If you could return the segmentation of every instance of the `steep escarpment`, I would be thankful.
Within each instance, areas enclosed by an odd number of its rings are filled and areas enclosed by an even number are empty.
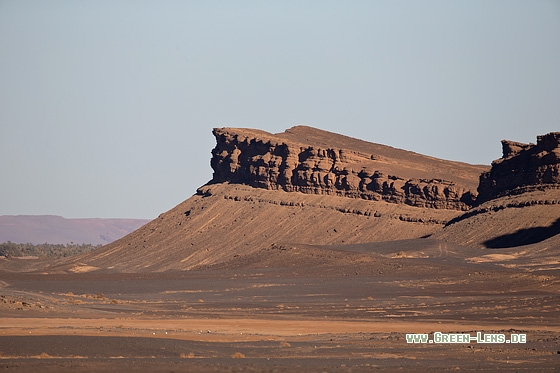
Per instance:
[[[554,132],[541,136],[537,136],[537,144],[525,144],[506,140],[502,141],[503,157],[493,162],[491,170],[482,174],[480,180],[478,201],[483,202],[506,195],[517,194],[530,190],[548,188],[560,188],[560,132]]]
[[[58,270],[77,272],[100,270],[127,272],[155,272],[171,270],[191,270],[242,259],[268,248],[294,244],[313,245],[341,245],[420,238],[439,232],[444,225],[470,206],[480,173],[488,167],[442,160],[382,145],[375,144],[299,125],[275,136],[264,131],[244,129],[215,129],[217,144],[212,153],[213,180],[198,189],[196,194],[126,237],[85,255],[59,263]]]
[[[560,188],[555,188],[556,135],[539,138],[538,153],[532,145],[523,146],[505,142],[504,160],[494,162],[493,168],[443,160],[298,125],[278,135],[257,130],[223,128],[214,130],[217,142],[212,154],[213,180],[199,189],[196,194],[126,237],[92,252],[60,262],[54,270],[77,272],[100,270],[127,272],[155,272],[171,270],[192,270],[239,261],[267,252],[268,248],[295,245],[341,245],[413,239],[429,236],[446,242],[472,246],[497,248],[521,245],[546,245],[554,251],[559,242]],[[494,187],[485,190],[486,182],[495,178],[497,186],[509,174],[524,173],[530,169],[535,171],[530,182],[512,177],[502,192],[492,192]],[[480,176],[483,172],[480,190],[483,199],[501,193],[506,195],[483,202],[474,199]],[[521,188],[527,185],[548,187],[510,195],[507,188]],[[502,168],[509,164],[510,173]]]
[[[432,237],[465,245],[492,248],[501,248],[541,244],[543,250],[554,248],[560,249],[560,132],[538,136],[536,144],[525,144],[506,140],[502,141],[503,156],[492,163],[492,169],[480,176],[479,194],[476,207],[448,222],[442,231],[435,233]]]
[[[212,152],[213,183],[231,182],[264,189],[330,195],[404,204],[418,207],[466,210],[473,205],[476,195],[476,182],[480,173],[488,169],[484,166],[477,166],[436,159],[411,152],[371,143],[303,126],[298,126],[274,135],[261,131],[243,129],[221,128],[213,130],[217,143]]]

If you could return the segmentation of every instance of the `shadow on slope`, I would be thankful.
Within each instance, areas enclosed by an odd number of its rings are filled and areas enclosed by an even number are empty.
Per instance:
[[[541,242],[554,236],[560,234],[560,218],[547,227],[536,227],[524,229],[520,229],[514,233],[502,235],[485,241],[483,243],[486,248],[498,249],[499,248],[510,248],[518,246],[522,246]]]

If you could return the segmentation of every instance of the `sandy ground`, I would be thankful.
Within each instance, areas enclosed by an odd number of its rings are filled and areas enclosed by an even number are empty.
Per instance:
[[[344,262],[335,253],[343,253],[343,247],[327,251],[322,261],[316,261],[317,248],[294,248],[300,255],[287,250],[265,257],[236,258],[224,268],[216,267],[195,271],[135,274],[96,272],[61,274],[0,272],[0,371],[40,372],[101,371],[201,371],[289,372],[305,370],[311,372],[364,372],[384,370],[422,371],[554,371],[560,367],[560,280],[557,271],[544,270],[531,272],[487,262],[469,262],[462,258],[472,257],[472,251],[459,256],[450,248],[445,259],[434,257],[428,246],[410,244],[411,250],[394,254],[392,246],[378,247],[378,254],[365,261],[365,247],[345,247]],[[407,343],[406,333],[428,333],[432,338],[434,332],[481,334],[526,334],[527,343]]]

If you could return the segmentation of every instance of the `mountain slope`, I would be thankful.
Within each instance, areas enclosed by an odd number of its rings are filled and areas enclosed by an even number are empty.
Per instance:
[[[187,270],[226,262],[232,259],[250,255],[274,245],[293,244],[327,245],[334,244],[353,244],[418,238],[438,232],[447,222],[461,214],[461,210],[468,209],[474,195],[479,174],[489,167],[435,159],[410,152],[306,127],[298,126],[276,135],[257,130],[241,129],[214,129],[217,142],[211,162],[214,172],[213,181],[198,190],[197,194],[126,237],[85,255],[61,263],[59,269],[79,272],[100,269],[128,272]]]
[[[275,244],[303,243],[321,245],[340,243],[360,243],[422,237],[440,229],[444,223],[459,214],[453,210],[423,209],[379,201],[371,201],[324,195],[311,195],[264,190],[242,185],[221,183],[200,188],[199,193],[122,239],[78,258],[79,266],[106,268],[127,272],[146,271],[184,270],[226,261],[236,256],[245,255]]]
[[[538,248],[557,247],[560,237],[560,132],[537,136],[537,144],[524,144],[507,140],[502,141],[503,154],[501,158],[493,162],[491,170],[482,174],[480,179],[478,205],[470,211],[449,222],[443,230],[433,235],[436,238],[465,245],[498,249],[530,245],[533,249]]]
[[[534,191],[512,196],[506,196],[491,200],[484,203],[452,221],[443,229],[432,236],[433,238],[468,246],[497,249],[535,244],[548,239],[556,235],[560,238],[560,189],[547,189],[539,191]]]

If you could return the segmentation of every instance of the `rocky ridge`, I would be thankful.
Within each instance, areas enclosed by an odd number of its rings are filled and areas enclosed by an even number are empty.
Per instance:
[[[404,204],[418,207],[461,210],[469,210],[476,200],[475,184],[472,177],[487,169],[483,166],[476,166],[441,160],[381,145],[369,143],[299,125],[283,133],[273,135],[263,131],[227,128],[217,128],[213,130],[217,143],[212,152],[211,165],[214,171],[212,183],[228,182],[248,185],[257,188],[314,194],[322,194]],[[321,138],[335,135],[343,139],[339,143],[359,142],[351,149],[331,145]],[[459,169],[454,175],[448,172]]]
[[[436,232],[432,237],[446,241],[475,247],[500,248],[523,246],[542,243],[544,248],[560,248],[560,131],[537,137],[537,144],[525,144],[506,140],[502,141],[503,156],[492,163],[492,169],[481,174],[478,192],[477,205],[467,212],[450,220],[440,232]]]
[[[560,238],[557,234],[560,203],[560,188],[509,195],[477,205],[473,200],[481,173],[488,171],[488,167],[443,160],[297,125],[281,134],[245,129],[215,129],[217,144],[212,153],[213,180],[199,189],[195,195],[124,238],[86,254],[60,261],[52,270],[77,273],[101,270],[121,272],[155,272],[202,269],[218,265],[229,266],[232,261],[244,261],[271,248],[304,245],[346,245],[393,241],[422,239],[428,237],[444,242],[470,246],[479,249],[512,247],[520,243],[556,252]]]
[[[537,189],[560,188],[560,132],[553,132],[545,135],[538,136],[536,144],[527,144],[506,140],[502,141],[503,157],[493,162],[491,170],[483,173],[480,178],[478,202],[481,203],[489,200],[507,195],[518,194]]]

